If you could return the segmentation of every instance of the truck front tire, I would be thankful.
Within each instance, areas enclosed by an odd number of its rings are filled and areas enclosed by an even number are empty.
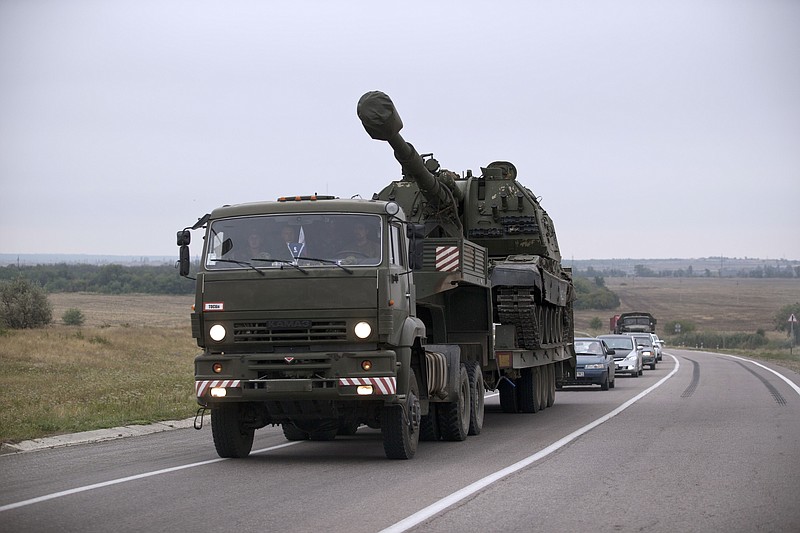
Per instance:
[[[212,433],[216,451],[221,458],[243,458],[248,456],[252,448],[255,429],[245,427],[243,416],[244,409],[242,404],[233,403],[216,405],[211,410]]]
[[[383,407],[381,414],[381,429],[386,457],[390,459],[411,459],[415,455],[420,435],[420,412],[419,391],[414,371],[409,368],[408,387],[405,406],[393,405]]]

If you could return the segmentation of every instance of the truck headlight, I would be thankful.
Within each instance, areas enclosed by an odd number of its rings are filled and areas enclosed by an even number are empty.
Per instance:
[[[357,337],[361,339],[365,339],[369,337],[371,333],[371,327],[369,323],[362,321],[356,324],[354,328],[354,332]]]
[[[209,336],[215,341],[219,342],[223,340],[226,335],[226,331],[225,327],[219,324],[214,324],[209,330]]]

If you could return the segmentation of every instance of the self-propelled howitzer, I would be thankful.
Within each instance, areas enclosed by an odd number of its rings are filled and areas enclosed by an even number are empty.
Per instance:
[[[574,370],[572,301],[574,297],[570,269],[563,268],[553,222],[532,192],[517,182],[517,170],[511,162],[496,161],[481,169],[481,175],[476,177],[469,170],[463,176],[441,168],[432,155],[421,156],[400,134],[403,124],[390,98],[380,91],[365,93],[359,101],[357,113],[371,138],[389,142],[404,176],[374,195],[375,199],[397,202],[424,238],[415,245],[423,247],[421,267],[415,276],[436,268],[436,252],[425,244],[427,239],[450,237],[486,250],[492,295],[492,319],[496,325],[495,352],[501,366],[507,362],[507,350],[512,350],[511,367],[500,376],[501,402],[505,410],[516,410],[518,403],[514,397],[514,387],[504,393],[504,377],[515,380],[527,370],[515,368],[515,350],[529,350],[545,374],[556,365],[547,365],[554,361],[566,361],[566,365],[557,365],[557,381]],[[452,289],[446,283],[433,283],[417,293],[418,304],[439,305],[438,293]]]

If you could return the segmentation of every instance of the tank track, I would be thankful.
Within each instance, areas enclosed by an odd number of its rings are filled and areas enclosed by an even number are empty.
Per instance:
[[[564,329],[567,324],[565,318],[565,309],[550,304],[537,302],[534,287],[528,286],[504,286],[497,289],[497,317],[501,324],[515,325],[517,346],[526,349],[534,349],[547,348],[560,345],[564,342]]]

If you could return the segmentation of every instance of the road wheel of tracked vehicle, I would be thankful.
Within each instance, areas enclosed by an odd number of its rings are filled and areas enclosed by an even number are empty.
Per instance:
[[[296,441],[309,440],[309,433],[298,428],[292,423],[288,422],[281,423],[284,435],[287,440],[292,441]]]
[[[546,366],[547,372],[546,371],[547,379],[547,407],[552,407],[555,401],[556,387],[556,379],[555,364],[552,363]]]
[[[221,404],[213,407],[211,411],[212,433],[216,450],[219,456],[225,458],[242,458],[248,456],[252,448],[255,429],[245,427],[243,415],[244,409],[242,404]]]
[[[433,403],[429,403],[429,413],[421,417],[420,426],[420,440],[425,441],[438,441],[440,437],[437,418],[437,404]]]
[[[539,398],[538,381],[533,368],[525,368],[521,370],[521,375],[517,382],[517,391],[519,410],[524,413],[536,413],[539,409]]]
[[[466,363],[466,368],[468,376],[470,391],[470,410],[469,435],[479,435],[482,429],[484,418],[484,386],[482,370],[478,362],[475,361]]]
[[[411,459],[415,455],[420,434],[420,408],[418,384],[413,370],[409,369],[408,385],[405,405],[397,405],[385,406],[381,413],[381,429],[386,457],[392,459]]]
[[[457,384],[457,400],[453,402],[439,404],[437,407],[438,419],[440,434],[443,440],[452,441],[464,441],[469,433],[470,425],[470,413],[471,409],[470,388],[468,373],[464,364],[461,364]]]

